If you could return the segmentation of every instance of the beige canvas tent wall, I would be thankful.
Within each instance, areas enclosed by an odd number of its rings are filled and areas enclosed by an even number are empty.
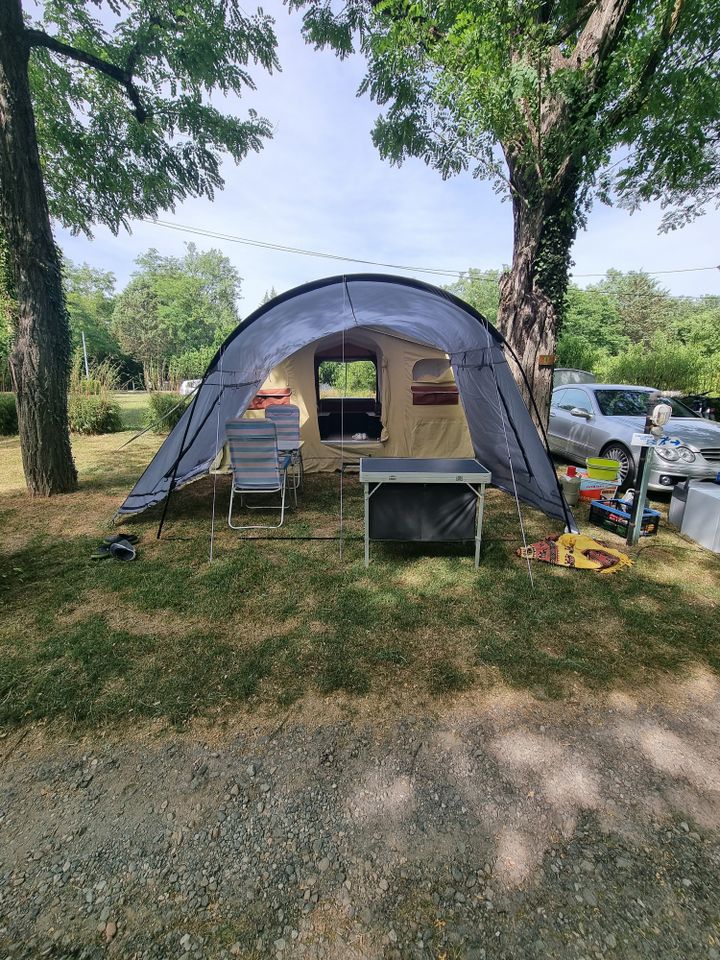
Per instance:
[[[356,328],[346,340],[336,336],[322,339],[297,351],[276,367],[263,385],[262,391],[290,389],[289,401],[300,408],[304,463],[307,472],[332,471],[340,465],[342,455],[346,464],[358,461],[363,456],[473,457],[473,449],[462,405],[454,388],[454,380],[447,354],[413,341],[363,328]],[[334,360],[373,357],[376,364],[378,384],[379,439],[363,441],[352,440],[351,426],[344,431],[344,438],[322,439],[318,403],[317,363],[331,356]],[[263,417],[264,410],[248,410],[245,415]],[[346,408],[352,405],[352,400],[345,402]]]

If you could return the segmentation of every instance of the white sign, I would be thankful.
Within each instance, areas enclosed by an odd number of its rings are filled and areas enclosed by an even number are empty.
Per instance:
[[[659,439],[650,434],[640,433],[633,433],[631,443],[634,446],[646,447],[665,446],[682,446],[681,439],[664,436]]]

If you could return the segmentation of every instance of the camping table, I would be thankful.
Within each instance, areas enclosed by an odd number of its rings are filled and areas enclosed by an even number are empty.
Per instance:
[[[475,539],[475,567],[479,564],[485,485],[491,482],[491,473],[475,459],[467,458],[456,459],[442,458],[434,459],[363,457],[360,461],[359,480],[364,485],[365,547],[365,567],[369,565],[369,544],[371,539],[383,540],[446,541]]]

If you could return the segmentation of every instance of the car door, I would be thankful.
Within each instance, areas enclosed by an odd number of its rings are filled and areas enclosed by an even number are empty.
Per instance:
[[[587,392],[579,387],[569,387],[565,390],[558,407],[558,416],[565,439],[565,455],[572,459],[583,461],[586,456],[589,444],[588,432],[588,425],[594,417],[592,401]],[[572,411],[583,411],[587,416],[574,415]]]
[[[551,452],[563,456],[567,454],[567,434],[569,426],[565,418],[562,414],[560,405],[567,388],[561,387],[552,392],[548,429],[548,442]]]

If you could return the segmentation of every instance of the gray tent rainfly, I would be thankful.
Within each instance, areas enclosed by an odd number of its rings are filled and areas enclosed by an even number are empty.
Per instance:
[[[174,490],[208,473],[224,441],[224,423],[243,414],[272,370],[294,353],[324,337],[351,334],[359,329],[395,336],[444,351],[450,359],[476,457],[491,471],[494,485],[575,529],[574,521],[564,501],[550,457],[523,402],[505,357],[508,346],[498,331],[472,307],[450,293],[420,281],[388,275],[360,274],[325,278],[299,287],[269,301],[242,322],[223,344],[209,366],[191,403],[117,512],[121,515],[136,514],[163,501]]]

